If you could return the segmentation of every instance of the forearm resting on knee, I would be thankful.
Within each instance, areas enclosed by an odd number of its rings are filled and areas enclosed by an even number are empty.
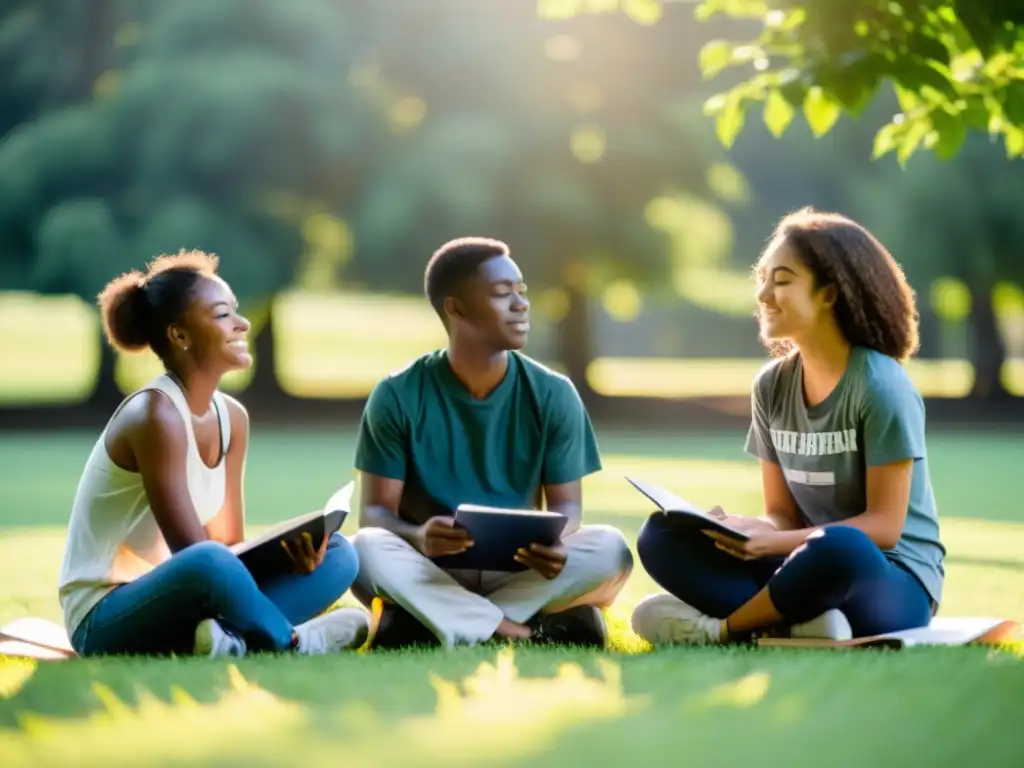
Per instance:
[[[387,530],[409,543],[413,543],[419,526],[407,522],[403,520],[384,506],[376,505],[367,505],[360,516],[360,528],[373,527]]]

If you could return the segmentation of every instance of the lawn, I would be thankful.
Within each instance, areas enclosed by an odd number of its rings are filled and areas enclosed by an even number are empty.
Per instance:
[[[345,765],[615,765],[631,760],[652,764],[738,765],[766,761],[804,765],[893,765],[1018,764],[1024,752],[1018,730],[1024,686],[1024,654],[1017,649],[922,649],[897,653],[672,649],[649,652],[628,629],[628,608],[655,587],[638,568],[611,615],[616,647],[606,654],[528,649],[461,649],[455,652],[354,654],[327,658],[255,657],[238,660],[88,660],[49,664],[0,659],[0,765],[263,765],[287,763]],[[1024,442],[1019,434],[931,434],[933,476],[949,553],[944,615],[997,615],[1024,619],[1024,517],[1017,480],[1024,463]],[[95,435],[70,433],[0,435],[0,624],[29,614],[60,620],[55,592],[66,518],[80,469]],[[742,434],[657,434],[601,430],[605,470],[586,482],[588,520],[616,524],[632,541],[649,505],[621,479],[624,472],[649,477],[702,504],[720,503],[731,511],[756,513],[760,497],[756,465],[741,454]],[[316,506],[349,477],[354,435],[345,429],[304,432],[267,429],[254,435],[247,479],[249,521],[256,527]]]

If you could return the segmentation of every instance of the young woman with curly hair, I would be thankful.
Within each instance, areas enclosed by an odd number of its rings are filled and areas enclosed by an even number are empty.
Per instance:
[[[366,612],[349,607],[323,613],[350,588],[358,571],[358,556],[349,541],[336,533],[320,542],[298,540],[286,546],[295,570],[257,582],[229,547],[244,538],[243,476],[249,438],[249,415],[237,400],[218,391],[223,375],[252,365],[247,340],[249,327],[228,284],[216,274],[217,257],[195,250],[156,258],[145,272],[133,271],[113,279],[97,297],[107,338],[114,347],[127,352],[149,348],[161,359],[166,372],[128,396],[112,415],[87,459],[74,499],[58,589],[67,632],[78,655],[155,654],[243,655],[249,650],[320,654],[358,647],[368,634]]]
[[[647,597],[633,612],[633,630],[652,643],[711,644],[744,641],[763,633],[846,639],[928,625],[942,597],[944,554],[926,457],[924,405],[902,364],[918,347],[918,321],[914,294],[896,261],[869,231],[844,216],[805,209],[783,218],[756,267],[760,336],[775,358],[757,375],[752,392],[752,420],[745,449],[760,460],[765,510],[762,518],[726,515],[718,506],[711,512],[750,537],[745,543],[708,532],[684,532],[671,528],[664,514],[655,514],[642,526],[637,545],[640,560],[651,577],[671,594]]]

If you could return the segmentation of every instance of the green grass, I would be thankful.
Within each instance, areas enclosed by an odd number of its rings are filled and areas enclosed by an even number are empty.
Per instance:
[[[286,762],[339,765],[459,765],[673,763],[735,765],[766,761],[806,765],[1014,764],[1021,754],[1018,724],[1024,665],[1019,649],[921,649],[897,653],[849,653],[699,649],[648,650],[628,631],[628,608],[655,587],[638,567],[611,615],[616,647],[606,654],[532,649],[460,649],[455,652],[354,654],[328,658],[252,657],[239,660],[84,660],[49,664],[0,659],[0,765],[262,765]],[[1020,435],[933,434],[930,439],[934,483],[942,509],[943,535],[950,550],[944,615],[997,615],[1024,619],[1024,516],[1017,489],[1024,448]],[[55,591],[67,514],[80,469],[96,435],[69,433],[0,436],[0,624],[29,614],[60,620]],[[618,524],[632,541],[649,507],[621,478],[628,471],[659,481],[702,504],[721,503],[730,511],[756,513],[760,499],[757,466],[741,455],[742,434],[684,434],[665,437],[643,432],[601,432],[606,469],[586,483],[588,520]],[[310,432],[261,430],[254,436],[247,479],[249,521],[256,527],[315,506],[349,477],[354,435],[339,429]]]

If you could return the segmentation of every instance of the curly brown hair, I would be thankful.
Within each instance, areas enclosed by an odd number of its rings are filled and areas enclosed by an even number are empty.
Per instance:
[[[873,234],[860,224],[841,214],[817,211],[812,207],[806,207],[784,217],[777,226],[772,239],[773,244],[785,239],[812,274],[815,288],[834,285],[836,289],[835,315],[840,330],[851,345],[868,347],[903,362],[916,352],[919,346],[919,315],[916,305],[916,295],[899,264]],[[789,342],[774,342],[768,346],[775,357],[787,353],[793,348]]]

